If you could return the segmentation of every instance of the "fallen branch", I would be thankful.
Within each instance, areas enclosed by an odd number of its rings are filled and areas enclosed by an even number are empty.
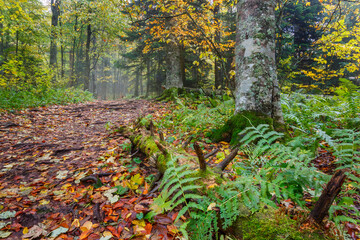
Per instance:
[[[218,164],[217,165],[216,167],[222,170],[220,171],[223,171],[236,156],[239,150],[239,148],[235,148],[228,156],[226,156],[224,160]]]
[[[193,138],[191,135],[182,145],[182,148],[185,148],[183,149],[187,148],[187,147],[190,143]]]
[[[334,200],[341,190],[343,184],[346,178],[345,171],[346,170],[342,169],[336,172],[326,186],[322,192],[322,193],[315,206],[312,210],[309,216],[309,221],[314,222],[320,224],[328,213],[329,209],[331,206]]]
[[[209,153],[205,154],[204,158],[206,159],[216,154],[219,150],[220,149],[215,148],[217,149],[215,149]]]

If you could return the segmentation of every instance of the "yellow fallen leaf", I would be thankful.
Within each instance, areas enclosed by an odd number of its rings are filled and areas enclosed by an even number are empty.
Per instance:
[[[71,225],[72,226],[74,226],[78,228],[79,226],[80,228],[80,223],[79,219],[74,219],[74,220]]]
[[[216,207],[216,203],[212,203],[208,206],[207,211],[209,211],[213,210],[214,207]]]
[[[50,202],[51,201],[47,200],[44,199],[40,201],[40,205],[46,205],[50,203]]]
[[[80,228],[82,232],[83,232],[87,231],[91,229],[93,224],[92,223],[91,221],[88,221],[84,223],[81,228]]]
[[[133,219],[132,224],[137,225],[143,227],[147,226],[146,225],[145,221],[144,220],[144,219],[140,220],[134,220]]]
[[[109,231],[105,231],[104,233],[103,231],[103,236],[106,237],[113,237],[112,233]]]
[[[22,234],[27,234],[29,231],[28,227],[25,227],[22,232],[24,233]]]

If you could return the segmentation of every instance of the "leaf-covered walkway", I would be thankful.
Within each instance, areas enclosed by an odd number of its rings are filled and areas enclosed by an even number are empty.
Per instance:
[[[129,144],[126,139],[111,130],[114,125],[127,124],[141,115],[153,113],[161,105],[143,100],[120,101],[99,101],[83,104],[76,104],[65,106],[55,106],[25,110],[1,115],[0,126],[0,206],[1,210],[0,219],[0,238],[15,239],[27,238],[32,239],[39,237],[45,239],[73,239],[76,235],[83,239],[127,239],[134,235],[143,236],[152,234],[155,240],[157,235],[167,235],[166,224],[172,223],[171,218],[158,219],[158,224],[151,225],[143,220],[143,215],[147,212],[152,199],[143,195],[147,191],[148,185],[144,179],[153,170],[145,165],[140,167],[134,163],[129,152],[123,151]],[[116,195],[113,190],[124,191]]]

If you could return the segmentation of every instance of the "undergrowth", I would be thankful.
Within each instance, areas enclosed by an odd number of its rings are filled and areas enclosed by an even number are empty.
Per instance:
[[[54,89],[46,87],[41,88],[32,88],[25,90],[16,90],[0,89],[0,109],[6,110],[17,109],[21,109],[30,107],[34,107],[45,106],[55,104],[62,104],[75,103],[87,101],[92,100],[92,94],[86,91],[81,90],[76,88],[58,88]]]
[[[341,223],[348,222],[360,224],[359,218],[360,214],[355,205],[354,195],[358,193],[360,178],[360,118],[359,114],[360,104],[360,95],[356,86],[346,79],[342,79],[342,85],[336,89],[336,96],[314,96],[297,93],[282,96],[282,103],[285,121],[289,126],[292,137],[285,142],[280,140],[282,135],[272,130],[268,125],[264,124],[247,128],[241,134],[240,151],[245,156],[232,164],[233,180],[225,184],[211,188],[204,196],[192,199],[188,197],[181,200],[187,205],[181,214],[187,213],[191,217],[186,227],[182,229],[186,234],[190,234],[191,239],[217,239],[221,236],[220,232],[237,223],[239,218],[253,214],[262,210],[264,206],[276,207],[284,201],[290,200],[296,205],[307,210],[304,196],[311,196],[312,202],[316,202],[325,184],[332,177],[321,172],[313,166],[312,160],[316,157],[319,147],[328,151],[336,157],[335,161],[336,169],[346,169],[348,178],[341,192],[330,209],[329,218],[335,222],[338,228],[342,227]],[[175,130],[174,134],[181,138],[186,134],[192,134],[197,137],[203,137],[213,129],[218,128],[232,116],[234,107],[234,101],[226,96],[222,99],[203,96],[196,99],[186,96],[182,98],[175,96],[174,111],[157,122],[157,127]],[[178,203],[185,194],[178,185],[173,185],[172,192],[182,192],[174,196],[163,190],[159,198],[163,199],[163,206],[172,205],[176,199]],[[177,168],[171,168],[173,173],[172,177],[181,175],[183,183],[187,183],[186,176]],[[164,177],[164,184],[174,180]],[[280,235],[276,237],[272,235],[272,239],[284,239]],[[246,236],[253,236],[249,230]],[[164,207],[164,211],[171,210]],[[189,182],[196,180],[190,178]],[[262,220],[255,219],[258,223]],[[294,237],[290,239],[302,239]],[[335,231],[336,234],[343,234]]]

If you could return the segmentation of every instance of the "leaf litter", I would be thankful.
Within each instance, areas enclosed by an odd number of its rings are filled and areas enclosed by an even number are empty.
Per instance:
[[[150,220],[145,218],[156,194],[148,194],[149,183],[146,179],[157,171],[146,162],[143,156],[129,153],[129,140],[117,133],[116,126],[128,124],[138,117],[156,113],[165,104],[142,100],[121,100],[117,101],[97,101],[88,103],[45,107],[2,113],[0,122],[0,239],[100,239],[104,240],[117,239],[173,239],[178,232],[173,222],[174,212],[157,216]]]

